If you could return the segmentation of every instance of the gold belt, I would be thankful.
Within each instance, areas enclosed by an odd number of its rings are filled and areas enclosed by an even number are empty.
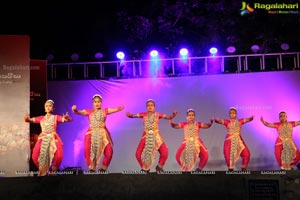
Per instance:
[[[278,137],[284,142],[291,141],[293,139],[291,138],[286,138]]]

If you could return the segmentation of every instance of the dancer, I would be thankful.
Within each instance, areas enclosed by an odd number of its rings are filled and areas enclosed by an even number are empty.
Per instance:
[[[28,114],[25,115],[24,120],[25,122],[34,123],[39,123],[41,127],[41,132],[38,137],[36,144],[34,146],[32,153],[32,159],[39,171],[38,176],[44,176],[48,174],[49,170],[53,173],[58,170],[60,164],[61,164],[63,157],[63,143],[60,138],[58,133],[56,131],[58,121],[59,122],[69,122],[73,120],[67,113],[62,116],[53,114],[54,108],[54,101],[49,99],[45,103],[44,107],[46,115],[45,116],[41,116],[30,118]]]
[[[102,165],[100,169],[101,172],[105,172],[109,166],[113,155],[113,142],[111,138],[110,133],[106,127],[105,123],[107,115],[123,110],[125,106],[121,105],[116,108],[106,108],[102,109],[102,98],[100,94],[95,94],[92,99],[93,101],[93,109],[89,109],[77,110],[77,106],[75,105],[72,106],[72,111],[76,114],[88,116],[89,122],[89,127],[87,131],[85,136],[84,147],[84,157],[90,171],[95,172],[98,167],[100,160],[103,154],[104,156],[102,161]]]
[[[172,119],[169,120],[170,124],[173,128],[178,129],[182,128],[184,133],[184,138],[182,143],[178,149],[176,155],[176,159],[182,171],[192,171],[195,167],[197,160],[199,156],[200,160],[198,167],[195,171],[202,171],[206,164],[208,159],[208,149],[203,143],[198,134],[201,128],[205,128],[206,129],[211,127],[213,123],[213,119],[210,120],[210,123],[206,124],[201,122],[195,122],[195,111],[192,109],[187,109],[187,122],[183,122],[175,124]]]
[[[279,120],[280,122],[273,123],[269,123],[265,121],[263,117],[260,119],[263,124],[268,127],[276,129],[278,133],[278,137],[275,143],[275,149],[274,153],[277,161],[282,171],[283,170],[292,170],[297,163],[299,162],[300,158],[300,152],[292,138],[293,128],[300,125],[300,121],[287,121],[287,115],[285,111],[283,111],[279,113]]]
[[[242,125],[253,120],[255,116],[251,116],[250,118],[237,119],[237,112],[236,108],[232,107],[229,111],[229,115],[230,119],[228,120],[222,120],[217,118],[216,117],[215,122],[219,124],[222,124],[227,128],[228,132],[225,139],[224,146],[224,155],[226,162],[229,171],[233,171],[235,167],[235,165],[239,157],[239,155],[242,159],[242,171],[246,171],[250,158],[250,152],[243,139],[241,135],[241,129]]]
[[[130,112],[126,112],[127,117],[132,118],[142,118],[144,127],[144,131],[136,151],[136,158],[143,171],[148,173],[154,162],[157,151],[160,153],[159,161],[156,167],[156,171],[159,172],[163,171],[163,168],[168,157],[168,148],[159,130],[159,119],[163,118],[164,119],[170,119],[174,118],[178,113],[174,111],[172,115],[168,115],[160,113],[155,111],[155,103],[153,99],[148,99],[146,103],[147,112],[143,112],[136,114],[131,114]]]

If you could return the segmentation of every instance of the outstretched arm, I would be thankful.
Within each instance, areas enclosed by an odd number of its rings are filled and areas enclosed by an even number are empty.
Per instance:
[[[163,115],[164,120],[165,119],[169,119],[169,120],[174,118],[174,117],[179,113],[175,111],[171,114],[173,115]]]
[[[68,114],[68,112],[65,113],[67,114],[63,114],[62,118],[63,116],[63,121],[66,122],[71,122],[72,120],[72,119]]]
[[[120,107],[114,108],[108,108],[108,114],[112,114],[113,113],[118,112],[124,109],[124,106],[122,105],[118,106]]]
[[[33,119],[30,118],[29,115],[30,114],[26,114],[24,117],[24,121],[26,122],[33,123]]]
[[[37,124],[40,123],[40,122],[43,118],[43,116],[34,117],[30,118],[29,114],[26,114],[24,117],[24,121],[29,123],[33,123]]]
[[[126,116],[130,118],[140,118],[140,115],[138,114],[133,114],[129,112],[126,112]]]
[[[261,117],[260,119],[263,124],[268,127],[273,128],[274,128],[274,124],[273,123],[269,123],[264,120],[262,116]]]
[[[247,123],[253,120],[254,119],[254,115],[250,116],[252,117],[246,118],[244,119],[244,123]]]
[[[210,119],[210,123],[206,124],[202,124],[202,128],[210,128],[212,125],[214,120],[213,117]]]
[[[218,119],[220,118],[215,118],[214,121],[219,124],[224,124],[224,120]]]
[[[169,124],[170,124],[172,128],[179,129],[181,128],[179,124],[175,124],[173,120],[173,118],[171,119],[169,119]]]
[[[75,105],[73,105],[72,108],[73,113],[76,114],[83,115],[87,115],[87,111],[85,110],[77,110],[77,106]]]

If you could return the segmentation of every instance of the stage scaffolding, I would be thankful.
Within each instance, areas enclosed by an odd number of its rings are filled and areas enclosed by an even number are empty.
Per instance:
[[[174,58],[151,60],[136,60],[114,61],[81,62],[63,63],[47,63],[47,72],[48,80],[77,80],[100,79],[112,79],[135,78],[160,77],[171,77],[184,76],[203,75],[229,73],[240,73],[255,72],[272,71],[295,70],[300,70],[300,52],[283,53],[256,54],[238,55],[215,56],[197,57],[188,57],[184,62],[179,58]]]

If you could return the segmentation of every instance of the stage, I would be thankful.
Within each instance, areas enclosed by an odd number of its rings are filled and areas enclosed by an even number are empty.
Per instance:
[[[28,36],[1,36],[0,41],[0,52],[5,52],[0,60],[0,82],[1,96],[0,111],[0,185],[1,199],[32,199],[74,199],[171,199],[225,199],[236,200],[245,199],[249,200],[260,199],[276,200],[299,199],[300,195],[299,185],[300,177],[300,170],[290,171],[272,171],[280,168],[274,154],[274,149],[278,136],[278,131],[267,127],[260,121],[261,117],[271,123],[276,123],[280,120],[277,115],[284,110],[287,114],[287,120],[298,123],[300,107],[300,72],[299,67],[283,72],[283,66],[278,64],[276,71],[244,71],[240,73],[225,73],[213,72],[214,66],[218,69],[222,68],[219,60],[211,59],[205,61],[210,73],[187,76],[157,76],[151,77],[95,79],[54,79],[46,81],[46,61],[30,60],[30,41]],[[224,159],[224,143],[227,131],[225,126],[215,123],[208,129],[204,129],[197,133],[207,148],[209,157],[204,169],[209,171],[200,174],[179,172],[180,167],[176,160],[176,152],[183,142],[184,130],[174,129],[165,118],[160,119],[159,130],[168,149],[168,158],[163,168],[171,170],[161,174],[141,174],[139,165],[136,159],[137,148],[145,130],[142,120],[129,118],[126,113],[139,114],[147,111],[146,102],[150,99],[155,100],[155,111],[163,115],[169,115],[175,111],[179,113],[174,119],[175,123],[187,122],[187,109],[194,109],[196,114],[195,122],[207,123],[212,119],[229,119],[229,108],[235,107],[238,114],[237,119],[255,118],[251,122],[244,125],[240,133],[251,153],[250,161],[247,167],[248,173],[235,172],[229,173],[225,171],[228,167]],[[58,169],[64,169],[62,173],[44,177],[30,176],[25,170],[31,169],[31,151],[40,132],[40,124],[24,123],[24,115],[29,114],[31,118],[45,115],[44,103],[47,98],[55,102],[54,114],[61,115],[68,113],[73,120],[69,123],[59,123],[56,130],[63,143],[63,159]],[[89,167],[85,161],[85,139],[90,122],[87,116],[77,115],[71,111],[74,104],[80,111],[93,109],[93,98],[94,94],[101,94],[103,101],[101,108],[109,110],[124,106],[124,110],[108,115],[104,126],[109,130],[113,146],[113,156],[109,165],[109,174],[93,174],[83,173]],[[300,125],[293,129],[291,137],[298,149],[300,145]],[[63,68],[69,78],[74,67]],[[299,52],[291,60],[299,66]],[[241,169],[242,160],[238,159],[235,169]],[[83,170],[64,170],[73,165]],[[57,75],[62,73],[61,67],[57,67]],[[159,159],[159,154],[156,154],[154,167]],[[197,63],[197,69],[203,65]],[[124,170],[131,169],[136,171]]]
[[[224,199],[245,199],[249,200],[260,199],[280,200],[295,199],[299,199],[300,195],[299,187],[300,173],[299,169],[292,171],[248,171],[244,172],[236,171],[232,172],[220,171],[207,171],[196,173],[182,173],[179,171],[169,171],[159,174],[153,172],[146,174],[136,171],[125,171],[122,173],[100,173],[92,174],[82,171],[63,171],[56,175],[40,177],[35,176],[27,177],[8,177],[0,179],[0,183],[1,199],[29,199],[33,200],[38,199],[86,199],[157,199],[155,200],[164,199]]]

